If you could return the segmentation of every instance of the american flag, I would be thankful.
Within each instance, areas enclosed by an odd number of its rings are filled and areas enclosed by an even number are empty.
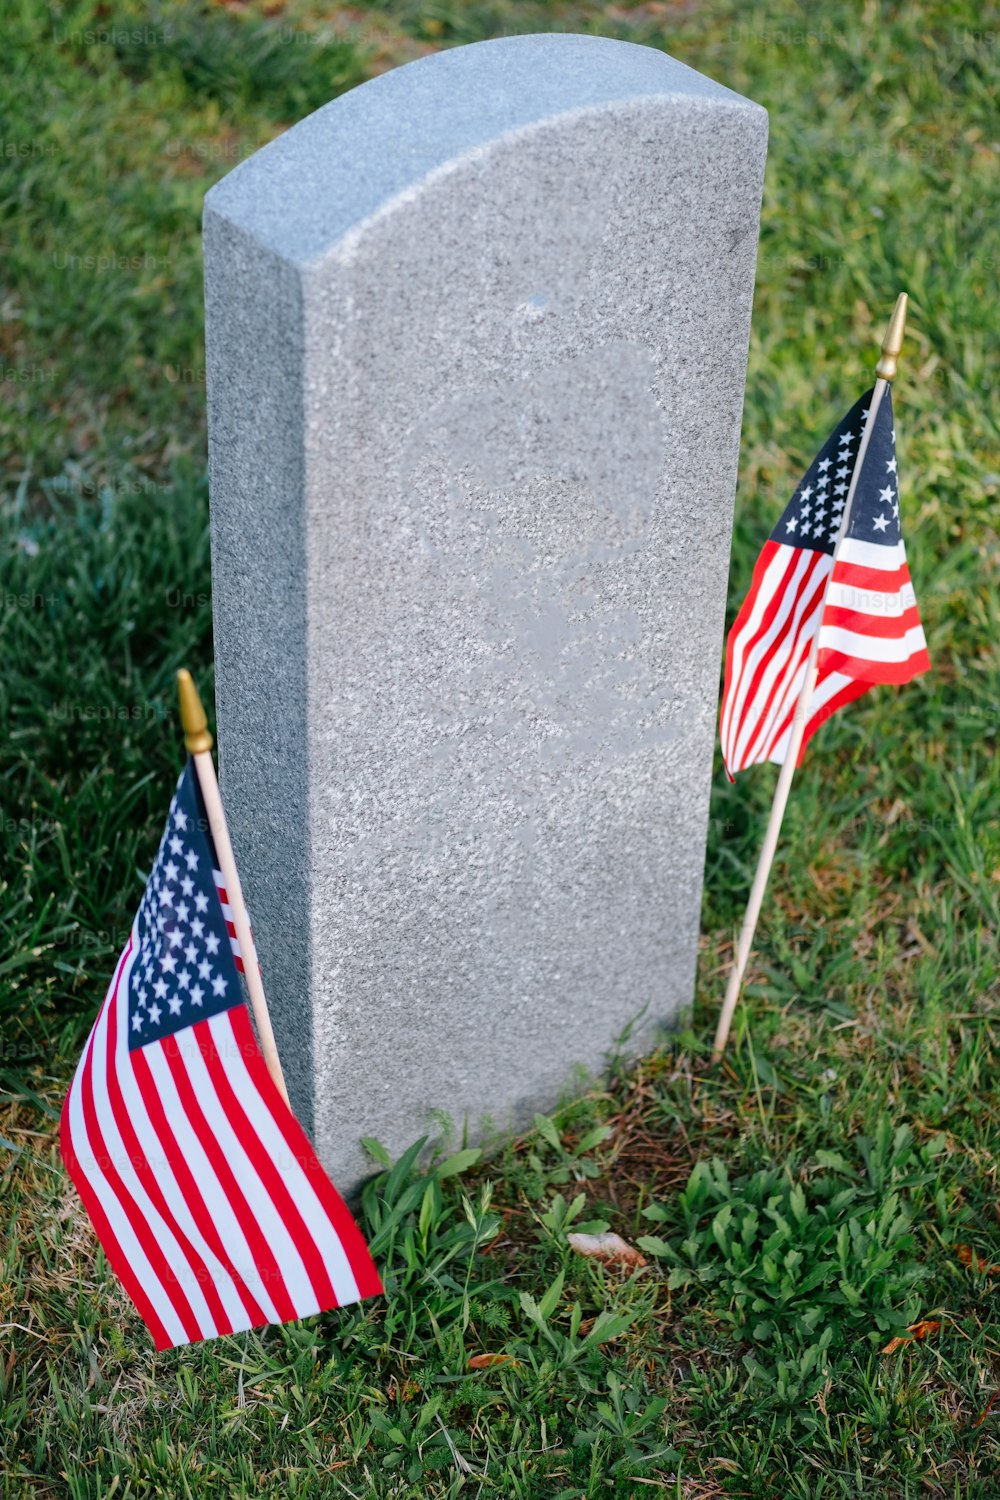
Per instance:
[[[816,686],[809,704],[800,755],[813,733],[833,712],[877,683],[904,683],[930,667],[900,530],[898,481],[891,393],[888,385],[875,414],[844,536],[837,542],[873,390],[861,398],[836,428],[812,464],[758,558],[750,589],[728,637],[720,727],[723,757],[728,776],[766,759],[783,764],[814,638],[819,631]]]
[[[381,1283],[360,1232],[267,1071],[251,1026],[237,970],[242,964],[192,759],[178,781],[159,850],[128,940],[68,1092],[61,1119],[62,1155],[113,1269],[141,1314],[158,1349],[303,1317],[380,1293]]]

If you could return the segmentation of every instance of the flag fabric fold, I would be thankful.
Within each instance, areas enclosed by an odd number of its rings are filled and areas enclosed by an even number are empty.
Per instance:
[[[838,538],[873,391],[866,393],[836,427],[812,463],[759,556],[750,589],[728,637],[720,725],[723,757],[728,776],[762,761],[784,762],[814,638],[819,632],[816,683],[809,704],[799,759],[815,730],[841,706],[881,682],[904,683],[930,667],[900,529],[898,482],[891,396],[887,386],[874,418],[844,537]]]
[[[158,1350],[313,1314],[378,1294],[382,1286],[363,1237],[267,1071],[250,1023],[238,973],[243,967],[194,766],[190,758],[178,783],[155,862],[127,942],[70,1086],[60,1121],[63,1158],[113,1269],[141,1314]]]

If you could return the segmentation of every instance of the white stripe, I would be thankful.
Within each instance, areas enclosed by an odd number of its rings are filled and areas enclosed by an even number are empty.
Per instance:
[[[765,718],[751,724],[749,716],[741,731],[737,752],[739,757],[751,763],[751,752],[756,756],[781,720],[782,706],[787,699],[789,683],[798,671],[797,662],[803,651],[808,652],[817,626],[824,587],[832,566],[832,559],[826,558],[817,565],[796,605],[788,627],[786,639],[769,664],[756,691],[756,697],[763,704],[777,686],[777,696]],[[791,597],[798,582],[797,578],[790,582],[786,591],[787,605],[783,602],[782,616],[788,617],[791,607]],[[810,601],[819,593],[819,601],[813,605],[812,613],[804,620],[803,615]]]
[[[225,1189],[217,1176],[182,1103],[167,1060],[158,1045],[147,1048],[145,1052],[167,1117],[194,1178],[198,1184],[227,1256],[270,1322],[277,1323],[280,1319]],[[247,1317],[241,1303],[241,1316]]]
[[[281,1273],[298,1318],[308,1316],[320,1311],[318,1301],[300,1254],[289,1231],[225,1112],[195,1038],[190,1031],[177,1033],[178,1048],[209,1127],[217,1138],[235,1177],[260,1228]],[[236,1051],[235,1037],[230,1043]]]
[[[808,659],[808,653],[804,653],[800,659],[794,675],[789,679],[782,696],[782,705],[797,702],[803,686]],[[756,747],[754,765],[775,757],[774,738],[781,721],[779,715],[775,713],[771,722],[767,739]],[[794,719],[793,717],[778,743],[787,746]]]
[[[107,1048],[110,1008],[96,1024],[93,1072],[94,1102],[100,1128],[110,1156],[124,1187],[128,1190],[190,1306],[202,1335],[213,1338],[219,1332],[196,1277],[173,1230],[152,1201],[122,1137],[112,1110],[108,1088]],[[133,929],[133,949],[121,977],[116,1005],[115,1074],[120,1077],[123,1065],[127,1067],[128,981],[135,961],[138,944],[137,932]],[[152,1164],[159,1179],[162,1162],[154,1158]]]
[[[796,678],[804,653],[808,653],[809,641],[802,643],[794,633],[790,633],[788,638],[779,648],[773,660],[774,671],[772,681],[777,678],[779,682],[776,695],[766,714],[749,704],[741,723],[737,754],[742,769],[757,762],[761,752],[761,736],[765,746],[779,720],[779,711],[787,695],[789,686]],[[767,691],[762,689],[758,695],[761,702],[765,702]]]
[[[841,542],[836,553],[836,561],[886,571],[896,571],[906,563],[905,547],[902,540],[892,546],[874,544],[846,536]]]
[[[771,748],[785,716],[797,705],[804,681],[809,652],[808,645],[798,653],[794,672],[789,674],[783,686],[779,697],[773,706],[768,718],[766,735],[754,745],[753,765],[771,758]],[[793,723],[795,719],[790,719],[789,724]]]
[[[899,639],[885,638],[858,633],[841,628],[824,625],[820,630],[819,641],[820,649],[828,649],[842,652],[847,655],[872,662],[891,663],[902,663],[926,648],[924,633],[920,625],[912,627]]]
[[[797,549],[780,545],[765,572],[755,599],[751,614],[737,635],[731,637],[732,664],[730,676],[730,694],[724,706],[723,722],[720,731],[726,762],[731,762],[734,734],[738,734],[745,694],[745,656],[748,643],[759,628],[764,614],[786,575],[796,567],[803,554],[796,555]]]
[[[757,631],[764,613],[787,571],[793,563],[794,555],[797,549],[780,544],[765,572],[750,616],[732,642],[731,697],[725,709],[721,736],[724,746],[729,745],[734,708],[738,696],[742,700],[742,690],[738,693],[743,672],[743,662],[746,643]],[[730,758],[728,752],[725,759],[729,762]]]
[[[835,671],[818,681],[810,703],[807,724],[834,697],[843,689],[857,680],[843,673]]]
[[[814,606],[813,612],[803,624],[801,612],[807,601],[804,596],[799,602],[794,623],[766,673],[758,692],[762,703],[766,700],[774,688],[775,695],[765,716],[761,715],[743,731],[743,741],[740,748],[741,757],[747,765],[766,757],[766,746],[780,722],[790,697],[795,701],[793,690],[795,683],[801,684],[801,664],[808,655],[819,614],[819,606]]]
[[[797,706],[805,679],[805,671],[813,638],[818,628],[823,610],[823,596],[822,591],[808,619],[800,630],[794,670],[787,673],[779,694],[772,705],[768,720],[768,731],[766,739],[754,745],[754,763],[759,763],[770,758],[771,751],[770,747],[783,721]]]
[[[781,550],[786,570],[776,577],[768,570],[769,593],[766,598],[758,595],[757,605],[762,605],[761,616],[775,597],[779,598],[779,607],[764,637],[751,648],[746,656],[738,686],[734,684],[732,716],[727,736],[728,761],[739,761],[741,757],[741,742],[747,730],[747,717],[752,708],[748,698],[753,677],[759,664],[774,642],[784,634],[791,611],[793,594],[812,561],[813,553],[785,547]],[[756,604],[754,614],[755,619],[754,630],[760,628]],[[781,651],[776,654],[781,661]]]
[[[818,682],[810,703],[806,722],[807,726],[821,709],[844,688],[856,680],[839,672],[832,672]],[[777,764],[783,764],[787,754],[792,726],[791,722],[779,741],[774,747],[768,759]]]
[[[272,1160],[276,1162],[281,1175],[319,1250],[328,1272],[339,1304],[344,1305],[359,1300],[360,1294],[349,1260],[330,1217],[317,1195],[310,1179],[278,1128],[250,1075],[235,1038],[228,1012],[212,1015],[208,1023],[234,1092]]]
[[[833,581],[830,586],[827,598],[828,606],[883,618],[899,617],[908,609],[915,607],[916,601],[912,584],[906,584],[900,590],[880,592]]]
[[[79,1168],[100,1203],[122,1252],[159,1318],[169,1339],[175,1344],[188,1343],[188,1337],[179,1317],[153,1269],[139,1240],[132,1228],[124,1209],[98,1163],[88,1135],[83,1113],[82,1096],[82,1082],[85,1060],[90,1049],[89,1041],[69,1093],[68,1104],[68,1121],[71,1140]],[[106,1001],[94,1029],[108,1010]],[[98,1043],[93,1032],[95,1056]],[[116,982],[113,978],[109,996]]]
[[[157,1182],[176,1221],[205,1263],[235,1331],[252,1327],[252,1322],[229,1271],[212,1250],[199,1228],[190,1205],[177,1179],[165,1145],[157,1134],[140,1091],[132,1056],[130,1052],[121,1062],[118,1072],[123,1098],[135,1131],[147,1160],[154,1169]],[[168,1124],[177,1135],[177,1121],[154,1080],[153,1086],[160,1098]],[[178,1139],[177,1148],[197,1182],[199,1177],[189,1152]],[[154,1053],[161,1055],[160,1043],[155,1043],[142,1053],[149,1060]],[[218,1190],[214,1179],[208,1197],[214,1208]]]
[[[778,636],[785,636],[784,641],[775,653],[755,694],[755,701],[766,702],[774,684],[790,671],[801,647],[803,632],[801,616],[809,595],[809,588],[798,601],[792,616],[792,598],[815,554],[810,551],[799,554],[806,567],[796,567],[782,588],[781,606],[766,637],[754,653],[753,670]],[[744,707],[736,737],[735,757],[745,767],[756,760],[756,744],[762,730],[769,735],[775,721],[775,708],[771,708],[765,721],[749,700]],[[819,587],[830,573],[831,559],[820,560],[810,579],[810,588]],[[749,693],[753,673],[751,669],[745,677],[744,693]]]
[[[225,922],[235,926],[232,910],[230,904],[222,898],[222,891],[226,889],[225,884],[225,879],[221,871],[213,869],[213,875]],[[241,951],[237,937],[230,933],[230,943],[233,954],[237,957],[242,957]]]

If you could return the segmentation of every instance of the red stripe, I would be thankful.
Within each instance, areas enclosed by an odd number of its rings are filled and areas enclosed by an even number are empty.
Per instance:
[[[144,1050],[139,1048],[132,1056],[133,1069],[139,1091],[152,1127],[161,1143],[180,1190],[196,1224],[205,1241],[231,1277],[238,1295],[254,1327],[267,1323],[268,1317],[256,1300],[230,1258],[196,1179],[190,1169],[185,1155],[167,1118],[164,1105]]]
[[[801,549],[783,549],[790,553],[790,558],[772,589],[758,628],[741,643],[741,665],[733,690],[729,726],[725,743],[726,751],[736,770],[747,765],[745,757],[738,755],[737,746],[751,707],[751,696],[744,686],[753,652],[771,628],[788,584],[788,580],[793,576],[803,554]],[[746,602],[752,606],[760,588],[755,586]],[[736,628],[735,624],[730,637],[730,648],[735,644]],[[780,549],[778,544],[768,543],[774,556]],[[779,646],[785,635],[780,635],[777,641]]]
[[[72,1082],[63,1106],[60,1123],[60,1149],[69,1174],[90,1218],[109,1265],[131,1299],[151,1334],[156,1350],[161,1351],[173,1347],[173,1342],[120,1244],[102,1205],[98,1194],[80,1163],[73,1144],[69,1115],[71,1097],[74,1089],[82,1086],[82,1077],[91,1066],[94,1038],[93,1030],[88,1043],[84,1064]],[[122,966],[131,947],[131,941],[119,962],[119,969],[114,982],[116,990]],[[112,1003],[110,995],[103,1003]]]
[[[789,651],[789,659],[783,670],[777,673],[766,700],[760,710],[758,723],[741,758],[747,765],[767,754],[767,747],[775,743],[773,733],[768,727],[772,707],[782,702],[791,688],[802,659],[808,654],[815,630],[806,633],[805,627],[811,619],[827,585],[828,574],[824,572],[807,600],[803,605],[803,594],[814,582],[817,571],[816,560],[826,554],[815,553],[813,562],[802,578],[788,621],[788,628],[779,641]]]
[[[725,684],[723,703],[723,720],[731,697],[734,717],[739,718],[738,708],[739,688],[746,668],[748,655],[761,635],[762,626],[751,636],[743,637],[771,562],[781,549],[781,545],[768,540],[762,550],[755,565],[750,589],[731,629],[727,641]],[[788,549],[793,554],[781,577],[785,579],[796,564],[799,549]],[[738,644],[741,649],[741,661],[738,676],[733,680],[733,662]],[[733,726],[731,722],[726,738],[732,744]],[[772,602],[780,591],[780,587],[772,590]],[[764,606],[766,615],[769,606]]]
[[[174,1079],[182,1104],[246,1238],[257,1270],[268,1289],[280,1321],[294,1320],[298,1315],[277,1262],[258,1221],[243,1193],[218,1140],[205,1118],[174,1036],[164,1037],[161,1045]],[[199,1021],[190,1029],[200,1046],[200,1032],[208,1029],[208,1021]]]
[[[219,1334],[233,1332],[232,1326],[206,1264],[169,1207],[162,1190],[137,1135],[122,1093],[115,1062],[115,1045],[117,1034],[117,1008],[113,1006],[109,1016],[108,1037],[108,1094],[113,1116],[126,1151],[138,1178],[153,1205],[174,1234],[197,1282],[202,1290]],[[126,1066],[131,1061],[126,1052]]]
[[[771,559],[778,549],[778,544],[769,540],[761,551],[754,568],[750,589],[736,617],[728,635],[724,675],[724,682],[720,715],[720,737],[723,732],[726,714],[732,688],[733,659],[745,622],[751,614],[766,569]]]
[[[768,739],[758,748],[756,757],[758,761],[770,758],[793,723],[797,712],[803,683],[796,684],[795,678],[800,668],[808,663],[808,650],[800,649],[797,656],[794,672],[788,675],[785,687],[785,695],[777,711],[775,726],[770,733]]]
[[[928,652],[921,648],[904,661],[892,663],[880,662],[845,654],[825,647],[821,653],[827,673],[838,671],[870,684],[881,683],[902,685],[929,669],[931,664]]]
[[[723,707],[724,717],[732,691],[732,716],[726,736],[727,746],[733,751],[744,721],[747,694],[743,692],[742,685],[753,649],[766,634],[778,609],[787,580],[798,565],[802,549],[787,547],[790,557],[777,582],[773,585],[760,622],[753,634],[740,639],[751,616],[768,570],[772,562],[782,549],[782,545],[768,540],[762,550],[755,565],[751,587],[730,632],[727,643],[726,686]],[[742,647],[739,674],[732,683],[732,661],[738,644]]]
[[[802,663],[808,657],[816,627],[808,628],[811,622],[817,615],[818,607],[827,585],[828,572],[817,577],[819,570],[813,567],[804,581],[812,590],[806,599],[802,600],[802,591],[797,595],[784,641],[784,649],[789,653],[782,669],[776,676],[766,701],[760,710],[758,723],[743,758],[752,763],[766,757],[769,747],[774,741],[773,721],[794,688],[797,674]]]
[[[793,723],[798,709],[802,683],[796,684],[796,676],[801,666],[807,663],[808,652],[819,626],[815,630],[804,636],[799,644],[793,671],[786,673],[785,697],[775,714],[775,725],[768,739],[756,748],[756,758],[760,760],[771,758]],[[804,619],[811,619],[814,609],[819,616],[819,609],[828,581],[828,577],[813,595],[804,614]],[[798,691],[792,691],[797,686]]]
[[[382,1294],[383,1287],[366,1243],[355,1221],[316,1156],[312,1146],[299,1123],[280,1095],[268,1072],[251,1027],[246,1007],[235,1007],[227,1013],[250,1077],[290,1150],[307,1176],[345,1251],[362,1298]]]
[[[883,570],[849,562],[838,558],[834,565],[833,582],[848,586],[885,593],[896,593],[911,582],[908,566],[905,562],[898,568],[890,570]]]
[[[755,762],[768,759],[772,754],[786,732],[795,714],[801,689],[800,683],[798,693],[793,694],[792,702],[784,711],[783,717],[777,719],[767,738],[757,749]],[[795,676],[802,664],[806,653],[800,652],[796,662],[795,670],[788,679],[786,686],[786,693],[795,683]]]
[[[60,1130],[60,1147],[64,1162],[91,1222],[109,1265],[131,1299],[152,1337],[157,1351],[162,1351],[173,1347],[173,1342],[134,1273],[107,1217],[97,1194],[82,1168],[73,1148],[68,1116],[68,1099],[62,1111]]]
[[[206,1066],[224,1110],[240,1140],[241,1144],[270,1198],[277,1216],[283,1221],[301,1257],[320,1308],[325,1309],[337,1306],[336,1295],[321,1253],[287,1186],[284,1182],[274,1160],[234,1091],[225,1067],[218,1053],[210,1027],[197,1027],[198,1043]]]
[[[841,707],[870,690],[872,684],[852,680],[837,693],[807,722],[797,761],[798,768],[802,763],[806,745],[818,728]]]
[[[126,1187],[113,1163],[97,1117],[93,1085],[91,1055],[82,1077],[81,1101],[87,1133],[103,1175],[119,1203],[153,1271],[174,1309],[189,1340],[194,1341],[203,1336],[197,1319],[184,1291],[167,1261],[145,1216]],[[112,1010],[116,1002],[122,970],[120,970],[111,1002]],[[174,1341],[168,1338],[166,1347],[171,1347]],[[131,938],[125,953],[131,952]]]
[[[842,628],[861,635],[882,639],[901,639],[909,629],[919,626],[921,622],[916,606],[909,607],[897,616],[883,614],[879,615],[840,606],[828,605],[824,613],[821,627]]]

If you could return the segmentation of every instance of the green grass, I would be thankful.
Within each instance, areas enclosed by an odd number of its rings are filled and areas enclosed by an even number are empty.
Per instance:
[[[830,0],[820,16],[724,1],[706,6],[389,0],[339,13],[314,4],[110,6],[10,0],[3,74],[2,533],[0,1084],[3,1088],[0,1489],[11,1496],[640,1496],[1000,1497],[1000,1271],[1000,1015],[997,978],[1000,399],[997,384],[1000,12],[960,0],[914,6]],[[935,669],[903,691],[876,690],[823,728],[796,783],[727,1065],[708,1067],[713,1022],[773,787],[773,767],[714,784],[697,1005],[685,1027],[634,1067],[612,1060],[606,1085],[483,1159],[381,1169],[361,1207],[390,1295],[365,1308],[158,1356],[109,1271],[60,1165],[54,1137],[59,1104],[149,868],[176,759],[172,674],[184,662],[212,688],[199,222],[203,193],[222,173],[329,95],[431,47],[538,29],[596,30],[664,48],[769,107],[771,131],[731,580],[731,618],[763,536],[819,442],[869,378],[878,333],[901,287],[913,305],[896,402],[907,546]],[[567,1235],[595,1223],[643,1245],[647,1266],[609,1268],[573,1253]],[[940,1327],[883,1355],[891,1339],[919,1320]]]

